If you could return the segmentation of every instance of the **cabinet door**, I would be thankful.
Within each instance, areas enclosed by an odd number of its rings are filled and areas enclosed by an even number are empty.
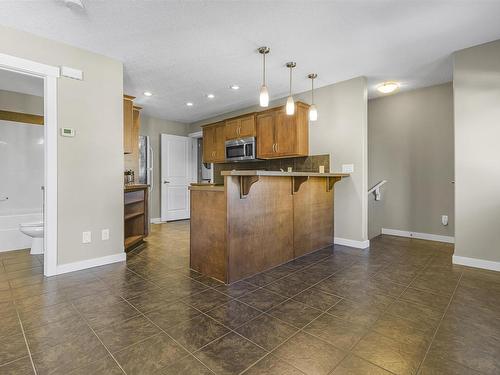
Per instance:
[[[206,163],[210,163],[214,161],[214,155],[215,151],[214,146],[215,130],[216,129],[212,126],[208,127],[204,127],[202,131],[203,131],[203,161]]]
[[[240,121],[239,119],[234,119],[230,120],[227,120],[225,123],[226,131],[225,136],[227,140],[240,138],[239,137]]]
[[[277,153],[280,157],[289,156],[293,156],[297,154],[297,138],[296,115],[287,115],[284,110],[280,110],[276,112],[275,133],[276,144],[275,148]]]
[[[248,137],[253,137],[256,135],[255,124],[255,115],[252,115],[240,118],[239,123],[240,121],[239,128],[239,135],[241,138]]]
[[[124,153],[129,154],[133,152],[133,141],[132,137],[133,125],[133,102],[131,98],[125,97],[123,101],[123,131]]]
[[[214,162],[220,163],[225,161],[225,141],[226,137],[225,132],[225,123],[222,123],[214,127],[215,131],[215,141],[214,146],[215,154],[215,158]]]
[[[257,157],[265,159],[266,158],[271,158],[276,156],[275,149],[275,130],[274,132],[275,124],[275,116],[274,112],[268,112],[263,114],[257,115],[257,133],[256,137],[257,145]]]
[[[131,154],[135,156],[138,161],[139,149],[139,144],[140,126],[141,122],[140,121],[140,109],[142,108],[134,106],[133,109],[133,125],[131,133],[132,143]]]

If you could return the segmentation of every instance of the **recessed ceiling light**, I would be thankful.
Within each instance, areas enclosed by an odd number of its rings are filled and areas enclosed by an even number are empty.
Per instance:
[[[240,88],[240,86],[236,84],[233,84],[229,87],[233,90],[239,90]]]
[[[84,5],[83,0],[64,0],[64,3],[69,7],[74,7],[84,9]]]
[[[380,92],[385,94],[393,92],[399,88],[400,86],[401,85],[397,82],[396,82],[390,81],[392,82],[385,82],[377,86],[377,90]]]
[[[207,98],[210,99],[216,98],[215,97],[215,95],[213,94],[207,94]]]
[[[152,92],[148,91],[145,91],[143,94],[148,97],[151,97],[153,95]]]
[[[191,102],[187,102],[186,105],[187,106],[191,107],[191,106],[195,105]]]

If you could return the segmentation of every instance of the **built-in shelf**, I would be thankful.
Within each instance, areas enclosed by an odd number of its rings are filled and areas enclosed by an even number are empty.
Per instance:
[[[125,215],[125,220],[128,220],[136,217],[143,216],[144,214],[144,212],[142,211],[140,212],[136,212]]]
[[[144,201],[144,198],[139,198],[141,199],[136,199],[126,202],[125,201],[125,205],[129,205],[137,203],[140,203]]]
[[[136,235],[132,236],[126,237],[124,242],[125,248],[131,247],[132,246],[142,241],[144,237],[143,235]]]
[[[125,251],[129,251],[142,245],[145,237],[147,237],[149,229],[148,208],[148,185],[125,185],[124,202],[125,211],[124,220],[124,241]]]

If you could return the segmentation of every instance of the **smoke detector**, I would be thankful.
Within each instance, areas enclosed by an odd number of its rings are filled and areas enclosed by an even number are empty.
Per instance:
[[[85,8],[84,5],[83,0],[64,0],[65,5],[70,8],[80,9],[84,9]]]

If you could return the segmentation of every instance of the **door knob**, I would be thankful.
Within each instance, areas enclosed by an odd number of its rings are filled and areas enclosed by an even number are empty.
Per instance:
[[[162,183],[167,184],[171,182],[169,181],[163,180],[165,181]]]

